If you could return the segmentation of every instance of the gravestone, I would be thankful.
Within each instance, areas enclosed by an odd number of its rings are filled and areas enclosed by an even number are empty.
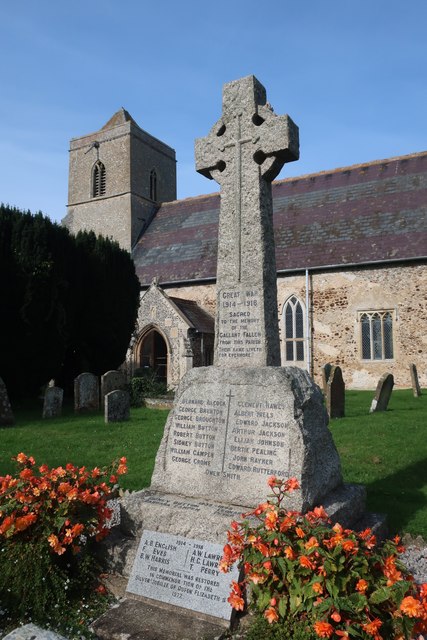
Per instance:
[[[385,373],[380,379],[378,383],[376,388],[376,392],[370,408],[370,413],[382,411],[386,411],[391,395],[394,384],[394,379],[393,375],[389,373]]]
[[[0,426],[9,426],[14,424],[15,422],[14,416],[12,410],[7,391],[4,381],[0,377]]]
[[[52,418],[61,416],[62,411],[63,395],[64,392],[62,388],[54,386],[50,386],[50,383],[45,392],[42,417],[45,418]]]
[[[322,387],[325,398],[326,398],[327,392],[327,385],[329,378],[332,366],[330,363],[326,363],[326,364],[322,366],[321,370],[322,374]]]
[[[298,130],[288,116],[276,116],[266,101],[265,90],[253,75],[225,85],[223,93],[223,114],[207,137],[196,141],[196,168],[202,174],[219,182],[221,189],[218,253],[216,325],[214,366],[193,368],[181,380],[157,456],[150,489],[123,497],[121,528],[128,538],[112,555],[115,563],[114,570],[131,575],[127,594],[190,607],[196,614],[224,617],[209,606],[209,599],[222,603],[225,596],[215,562],[226,539],[226,530],[241,513],[264,501],[268,493],[267,478],[273,474],[285,479],[294,475],[300,480],[301,490],[289,495],[288,508],[304,511],[322,502],[332,518],[343,520],[348,526],[364,509],[364,489],[343,486],[338,454],[327,426],[327,415],[320,390],[305,371],[295,367],[281,368],[277,312],[276,272],[272,215],[271,183],[285,162],[298,159]],[[208,580],[210,599],[193,593],[201,576]],[[164,560],[164,571],[150,571],[150,567],[162,566],[162,560],[154,561],[155,549]],[[176,592],[184,594],[181,602],[171,594],[172,577],[176,583]],[[191,558],[201,557],[202,574],[194,564],[190,568]],[[132,535],[141,540],[138,552],[129,540]],[[175,552],[181,544],[186,550],[184,558]]]
[[[99,383],[98,379],[95,375],[86,372],[81,374],[74,379],[74,408],[76,413],[99,410]]]
[[[105,397],[105,423],[120,422],[129,420],[130,416],[130,397],[128,392],[121,390],[115,390],[108,393]]]
[[[413,392],[414,397],[420,397],[421,395],[421,389],[419,383],[418,375],[417,371],[416,366],[415,364],[410,364],[409,367],[410,371],[411,381]]]
[[[332,366],[331,368],[326,387],[326,405],[328,414],[330,418],[340,418],[345,416],[345,385],[342,374],[342,369],[338,366]]]
[[[110,370],[101,376],[101,395],[103,406],[105,406],[105,396],[112,391],[117,390],[125,390],[126,384],[126,378],[123,372],[118,370]]]

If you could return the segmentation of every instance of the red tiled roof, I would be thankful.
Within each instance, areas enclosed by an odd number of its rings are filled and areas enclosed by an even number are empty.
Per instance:
[[[273,182],[273,200],[277,271],[293,271],[398,260],[409,260],[427,257],[427,152],[374,162]],[[149,284],[153,277],[157,277],[160,284],[214,279],[216,272],[219,194],[212,194],[162,204],[153,220],[132,251],[138,276],[143,286]]]

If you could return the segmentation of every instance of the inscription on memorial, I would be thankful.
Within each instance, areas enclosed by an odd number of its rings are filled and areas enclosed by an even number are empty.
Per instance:
[[[128,592],[228,620],[232,609],[227,601],[231,580],[238,580],[238,571],[236,567],[228,574],[221,574],[218,569],[218,564],[222,556],[222,545],[148,530],[143,532],[127,589]]]
[[[252,356],[261,352],[263,331],[262,323],[261,292],[256,288],[236,288],[227,290],[221,290],[218,297],[219,311],[219,325],[217,337],[217,355],[218,363],[239,359],[248,359],[248,365]]]
[[[176,407],[168,445],[168,462],[177,465],[190,465],[197,468],[206,475],[239,480],[246,474],[256,475],[288,477],[290,460],[289,430],[285,422],[286,407],[284,402],[262,399],[256,400],[257,394],[256,386],[252,391],[242,387],[230,385],[223,398],[195,398],[186,392],[180,398]]]

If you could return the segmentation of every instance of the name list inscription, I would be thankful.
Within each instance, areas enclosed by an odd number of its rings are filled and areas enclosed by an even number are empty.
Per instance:
[[[223,385],[223,398],[195,398],[186,393],[178,401],[175,412],[168,445],[168,460],[174,464],[183,465],[193,465],[209,476],[222,477],[231,480],[239,480],[246,474],[265,476],[276,475],[285,478],[289,476],[289,460],[290,454],[289,431],[285,423],[286,408],[284,402],[263,400],[247,400],[257,396],[257,388]]]
[[[264,329],[261,320],[261,302],[262,298],[260,292],[257,288],[241,288],[230,290],[219,290],[219,328],[217,338],[217,359],[227,362],[240,359],[246,360],[249,366],[251,357],[262,351],[262,338]]]
[[[228,620],[231,614],[231,608],[227,600],[229,594],[231,580],[238,580],[238,570],[236,566],[229,574],[219,573],[218,564],[222,556],[222,545],[147,530],[143,532],[127,588],[128,592]]]

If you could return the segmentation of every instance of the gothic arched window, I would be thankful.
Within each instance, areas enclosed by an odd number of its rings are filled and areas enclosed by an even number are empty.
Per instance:
[[[106,190],[106,173],[104,164],[98,160],[94,165],[92,171],[92,197],[98,197],[104,195]]]
[[[381,360],[393,358],[393,317],[391,311],[377,311],[373,312],[362,312],[359,317],[361,326],[361,352],[363,360]]]
[[[154,168],[150,173],[150,199],[156,201],[157,201],[157,174]]]
[[[285,361],[292,362],[304,361],[304,313],[302,305],[296,296],[291,296],[287,301],[284,306],[283,312],[285,345]]]

